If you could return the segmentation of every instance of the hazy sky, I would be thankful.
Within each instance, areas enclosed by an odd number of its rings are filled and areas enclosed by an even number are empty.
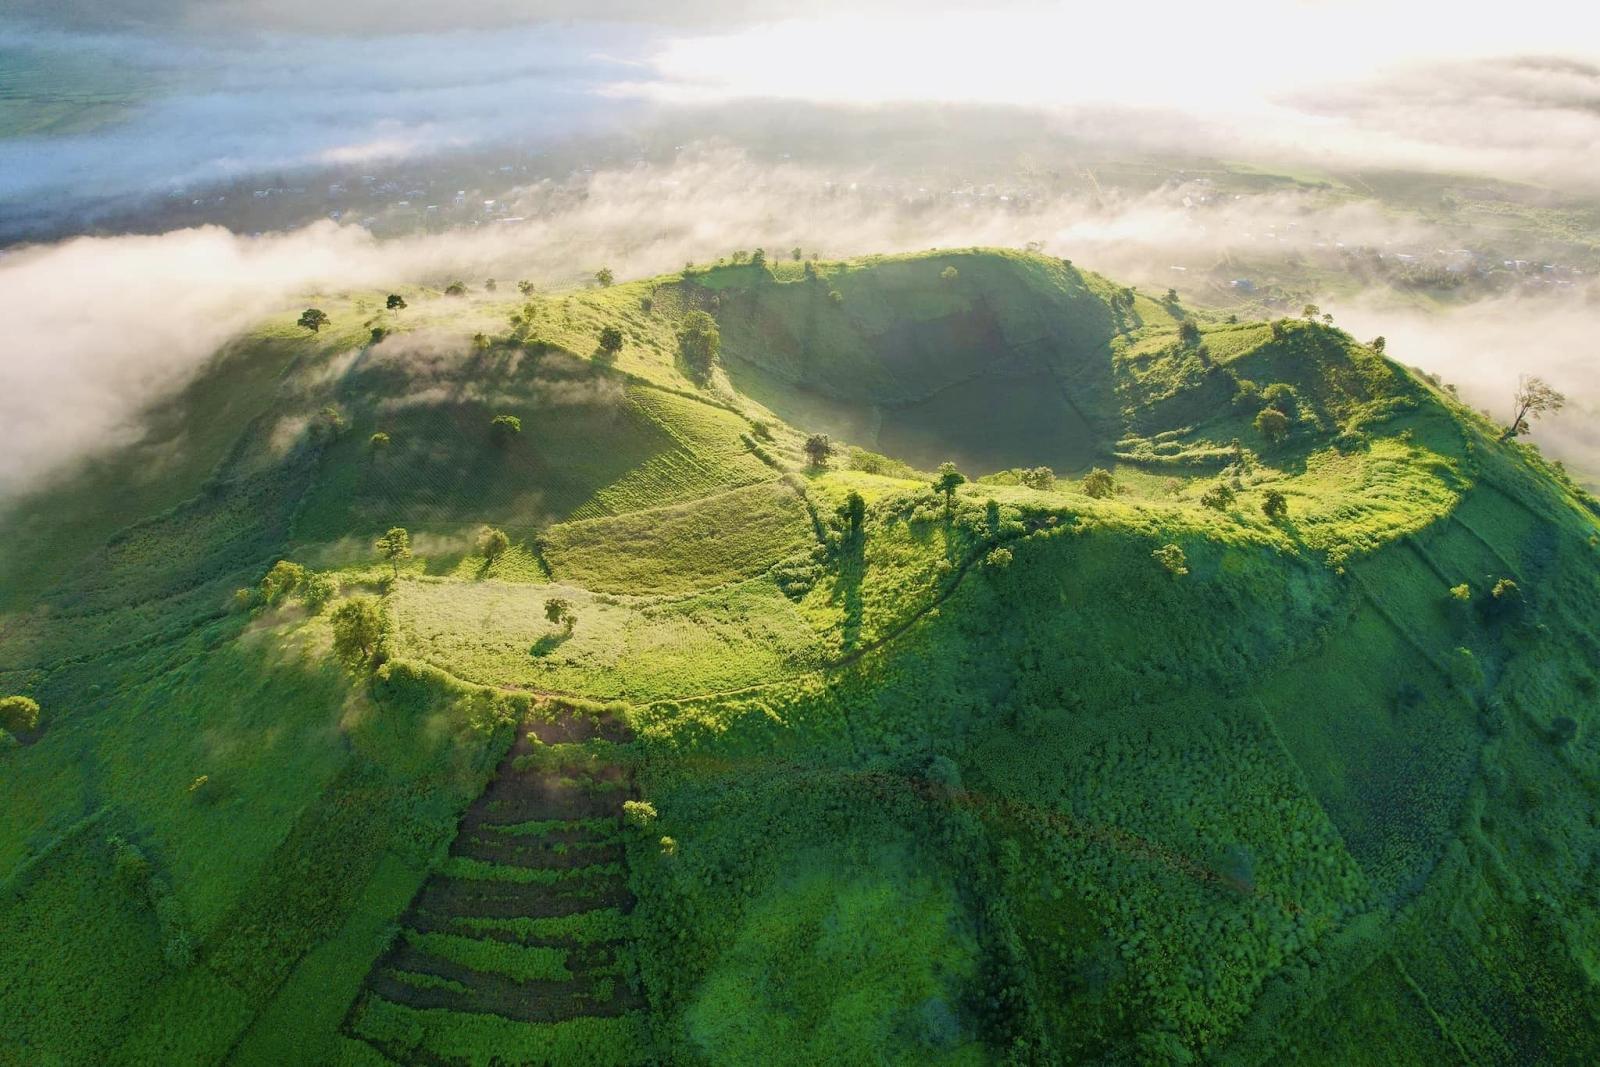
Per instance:
[[[553,137],[635,119],[643,103],[737,106],[755,97],[832,105],[982,103],[1048,111],[1057,119],[1114,109],[1097,127],[1187,124],[1196,143],[1213,151],[1342,165],[1392,165],[1489,172],[1570,187],[1594,186],[1593,160],[1600,155],[1600,18],[1567,0],[1530,0],[1516,5],[1250,0],[1145,3],[1133,10],[1109,5],[1014,3],[973,8],[934,3],[810,3],[803,19],[784,17],[795,5],[711,0],[682,4],[394,0],[331,5],[303,0],[98,0],[13,0],[11,18],[0,14],[0,48],[92,57],[104,71],[135,71],[153,87],[124,122],[78,136],[0,141],[0,203],[72,193],[122,194],[282,168],[397,159],[518,139]]]

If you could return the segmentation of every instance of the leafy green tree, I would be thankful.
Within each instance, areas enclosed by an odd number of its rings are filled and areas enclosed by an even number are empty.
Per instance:
[[[839,290],[835,289],[828,292],[828,299],[834,304],[839,305],[844,302],[844,295]]]
[[[297,324],[301,327],[316,333],[323,327],[329,324],[331,320],[323,310],[315,308],[308,308],[300,316]]]
[[[1303,308],[1301,313],[1303,317],[1309,321],[1313,321],[1319,317],[1322,313],[1320,308],[1316,304],[1308,303]]]
[[[1274,488],[1269,488],[1264,493],[1261,506],[1264,514],[1270,520],[1275,522],[1287,515],[1288,508],[1287,499],[1283,492]]]
[[[764,248],[757,247],[753,252],[751,256],[751,265],[756,268],[764,268],[766,264],[766,254]]]
[[[330,444],[342,437],[349,428],[349,422],[343,411],[335,405],[327,405],[319,411],[312,425],[312,434],[318,443],[324,445]]]
[[[608,267],[603,267],[596,272],[595,277],[596,281],[602,288],[609,287],[614,283],[615,277],[614,272]]]
[[[959,272],[955,266],[946,266],[940,273],[940,278],[947,282],[955,282],[959,277]]]
[[[1008,548],[1003,546],[993,548],[987,552],[984,558],[984,566],[998,570],[1002,570],[1010,566],[1014,558],[1012,551]]]
[[[1564,408],[1566,397],[1538,376],[1523,375],[1514,394],[1516,412],[1513,419],[1501,437],[1503,441],[1528,432],[1530,428],[1530,421],[1546,414],[1554,414]]]
[[[852,489],[838,509],[838,514],[845,524],[848,536],[853,539],[859,536],[863,529],[866,511],[866,504],[864,499],[858,491]]]
[[[1280,382],[1269,384],[1262,392],[1262,399],[1265,404],[1281,412],[1286,416],[1293,417],[1298,406],[1298,397],[1292,385]]]
[[[1259,409],[1264,403],[1258,383],[1248,379],[1240,378],[1235,381],[1235,392],[1232,398],[1232,403],[1236,408],[1247,411]]]
[[[1094,468],[1082,479],[1082,490],[1084,494],[1093,498],[1104,499],[1110,498],[1116,494],[1116,485],[1113,477],[1110,472],[1100,468]]]
[[[1046,466],[1041,466],[1021,471],[1019,479],[1024,486],[1037,490],[1044,491],[1052,490],[1055,486],[1056,476],[1052,469]]]
[[[1227,483],[1218,481],[1206,489],[1200,497],[1201,505],[1220,511],[1225,510],[1234,502],[1235,494],[1233,490]]]
[[[338,592],[338,583],[329,575],[313,572],[309,572],[302,580],[299,587],[299,596],[312,614],[319,614]]]
[[[624,822],[629,825],[641,828],[649,827],[658,817],[658,811],[651,802],[638,800],[625,800],[622,805]]]
[[[383,431],[379,431],[372,434],[368,442],[370,448],[375,452],[385,450],[389,448],[391,444],[391,439],[389,434]]]
[[[798,246],[791,249],[791,257],[793,261],[801,261],[803,257],[803,250]]]
[[[1183,576],[1189,573],[1186,555],[1182,547],[1176,544],[1167,544],[1153,551],[1151,556],[1170,574],[1176,576]]]
[[[720,350],[720,334],[715,320],[704,311],[695,310],[686,315],[678,331],[677,339],[680,355],[693,376],[702,381],[709,378],[717,362]]]
[[[403,310],[408,306],[406,300],[399,294],[391,294],[387,295],[386,304],[386,309],[392,311]]]
[[[12,733],[35,729],[38,723],[40,712],[40,705],[31,697],[20,695],[13,695],[0,698],[0,728]]]
[[[369,345],[376,345],[382,342],[388,336],[388,332],[383,326],[375,326],[370,330],[369,337]]]
[[[575,627],[576,617],[575,611],[571,602],[564,597],[551,597],[545,604],[545,615],[548,621],[562,627],[565,632],[570,634]]]
[[[1178,335],[1180,340],[1184,345],[1193,346],[1200,342],[1202,335],[1199,327],[1192,319],[1185,319],[1179,324]]]
[[[941,463],[936,472],[932,487],[944,495],[947,514],[953,509],[954,496],[957,488],[967,481],[966,477],[961,473],[953,462],[947,461]]]
[[[616,326],[606,326],[600,330],[598,343],[600,351],[608,356],[614,356],[622,349],[624,342],[622,332]]]
[[[834,450],[828,434],[814,433],[807,437],[803,447],[811,466],[818,468],[824,467]]]
[[[399,564],[413,555],[408,531],[401,527],[393,527],[375,542],[375,547],[381,557],[390,563],[394,579],[398,577]]]
[[[358,596],[346,601],[335,610],[330,618],[334,653],[353,670],[372,663],[377,656],[388,630],[387,617],[381,605],[374,597]]]
[[[464,297],[467,293],[467,288],[464,283],[458,280],[451,283],[444,290],[445,295],[452,297]]]
[[[533,282],[526,280],[521,280],[517,282],[517,288],[520,294],[526,297],[530,296],[534,293],[536,288]]]
[[[521,420],[516,416],[508,414],[502,414],[492,417],[490,425],[491,439],[497,444],[503,446],[508,444],[518,436],[522,430]]]
[[[1380,334],[1371,341],[1370,346],[1376,354],[1383,355],[1386,350],[1386,338]]]
[[[509,548],[510,542],[506,533],[502,530],[485,524],[478,532],[475,543],[477,554],[483,557],[490,566]]]
[[[1271,335],[1274,340],[1282,340],[1287,337],[1288,331],[1288,321],[1280,318],[1272,321],[1270,325]]]
[[[269,570],[260,583],[260,592],[262,600],[269,606],[276,606],[295,593],[307,576],[304,566],[285,560],[280,560]]]
[[[1256,416],[1253,427],[1272,443],[1281,443],[1288,435],[1290,426],[1288,417],[1276,407],[1264,407]]]
[[[1179,303],[1179,296],[1175,288],[1170,288],[1166,291],[1165,298],[1165,302],[1170,305],[1175,305]]]

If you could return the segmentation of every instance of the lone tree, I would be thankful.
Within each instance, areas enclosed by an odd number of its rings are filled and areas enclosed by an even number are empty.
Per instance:
[[[1370,346],[1374,352],[1380,355],[1384,354],[1387,342],[1386,337],[1379,335],[1370,342]]]
[[[387,620],[380,604],[373,598],[364,596],[351,598],[336,609],[330,618],[333,635],[333,647],[336,655],[352,668],[358,668],[371,662],[376,657],[387,628]]]
[[[946,266],[940,273],[940,278],[947,282],[955,282],[959,277],[959,273],[956,267],[952,266]]]
[[[461,297],[466,295],[467,289],[464,283],[460,281],[454,281],[447,286],[444,291],[445,295],[453,297]]]
[[[388,561],[391,565],[393,577],[397,579],[399,563],[413,556],[408,530],[401,527],[394,527],[375,542],[375,547],[381,557]]]
[[[1200,499],[1200,503],[1205,506],[1220,511],[1225,510],[1234,502],[1235,494],[1232,488],[1224,482],[1217,482],[1205,490]]]
[[[40,710],[38,703],[30,697],[18,695],[0,698],[0,728],[12,733],[33,729],[37,726]]]
[[[545,615],[548,621],[561,626],[569,635],[575,627],[576,615],[571,602],[565,598],[559,597],[553,597],[545,603]]]
[[[1530,421],[1548,413],[1553,414],[1560,411],[1566,403],[1566,397],[1538,376],[1522,375],[1514,395],[1516,410],[1515,416],[1501,437],[1502,442],[1530,431]]]
[[[1182,576],[1189,573],[1186,555],[1182,547],[1176,544],[1167,544],[1153,551],[1152,556],[1168,573],[1174,576]]]
[[[720,350],[720,334],[715,320],[707,312],[696,310],[686,315],[679,330],[677,339],[680,355],[693,375],[701,381],[709,378],[716,364]]]
[[[1255,417],[1254,426],[1271,443],[1281,443],[1289,434],[1289,418],[1278,408],[1269,406],[1262,409]]]
[[[600,351],[608,356],[615,356],[623,346],[623,336],[620,330],[614,326],[608,326],[601,329],[598,342]]]
[[[1202,335],[1199,327],[1192,319],[1185,319],[1179,324],[1178,335],[1181,342],[1186,345],[1192,346],[1199,343]]]
[[[847,535],[853,539],[859,536],[863,528],[867,503],[858,491],[851,490],[838,510],[838,514],[845,524]]]
[[[1287,515],[1288,508],[1286,495],[1280,490],[1270,488],[1265,491],[1262,502],[1262,510],[1268,519],[1275,522]]]
[[[319,332],[322,327],[328,325],[330,320],[327,314],[318,308],[308,308],[300,316],[297,324],[301,327],[309,330],[315,334]]]
[[[390,436],[387,432],[379,431],[372,434],[369,440],[369,446],[374,452],[385,450],[391,445],[391,440]]]
[[[803,447],[811,466],[820,468],[826,465],[827,461],[834,451],[828,434],[814,433],[807,438]]]
[[[1320,308],[1317,304],[1308,303],[1303,307],[1302,312],[1303,317],[1309,321],[1315,321],[1322,313]]]
[[[1082,484],[1082,490],[1084,494],[1092,498],[1105,499],[1112,497],[1116,491],[1114,479],[1110,472],[1100,468],[1093,468],[1084,478]]]
[[[407,303],[401,294],[388,294],[386,302],[386,308],[391,311],[398,310],[403,310],[407,307]]]
[[[531,296],[534,292],[536,287],[533,282],[526,280],[521,280],[517,282],[517,289],[524,297]]]
[[[596,282],[602,287],[608,287],[613,284],[615,277],[613,271],[608,267],[603,267],[595,273]]]
[[[279,560],[264,576],[259,587],[262,600],[269,606],[275,606],[284,601],[296,591],[306,579],[307,572],[303,566],[286,560]]]
[[[477,553],[485,558],[486,563],[492,565],[509,547],[509,538],[505,532],[495,527],[483,525],[478,532],[475,544]]]
[[[521,420],[516,416],[508,414],[501,414],[496,416],[491,420],[490,427],[491,437],[496,444],[503,446],[515,439],[521,432]]]
[[[1056,477],[1052,469],[1046,466],[1022,470],[1019,476],[1020,482],[1025,486],[1032,489],[1043,491],[1051,490],[1055,487]]]
[[[938,468],[932,486],[935,490],[944,494],[947,514],[952,510],[955,490],[967,480],[953,462],[945,461]]]

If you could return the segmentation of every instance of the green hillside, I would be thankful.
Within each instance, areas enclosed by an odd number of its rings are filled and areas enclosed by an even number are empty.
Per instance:
[[[1325,322],[1241,323],[1139,294],[1055,259],[995,249],[830,262],[736,263],[584,291],[526,296],[405,290],[406,310],[384,310],[384,293],[317,293],[332,324],[313,335],[288,310],[228,346],[187,390],[150,413],[150,437],[0,514],[0,694],[32,698],[41,714],[0,736],[0,1064],[466,1064],[621,1063],[1576,1064],[1600,1061],[1600,639],[1600,504],[1537,453],[1398,364]],[[706,372],[681,338],[702,312],[715,320],[721,355]],[[408,530],[410,553],[382,559],[374,542],[393,526]],[[966,477],[946,495],[933,482],[945,459]],[[805,448],[821,432],[833,451],[818,465]]]

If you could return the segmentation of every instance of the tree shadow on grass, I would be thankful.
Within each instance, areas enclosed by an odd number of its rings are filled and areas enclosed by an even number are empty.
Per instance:
[[[571,638],[572,632],[569,628],[539,637],[530,647],[530,655],[536,658],[546,656],[562,645]]]
[[[860,588],[865,573],[864,549],[865,537],[858,533],[845,541],[840,547],[836,560],[838,568],[829,597],[829,604],[843,607],[844,617],[841,629],[842,648],[852,651],[859,642],[862,623],[862,601]]]

